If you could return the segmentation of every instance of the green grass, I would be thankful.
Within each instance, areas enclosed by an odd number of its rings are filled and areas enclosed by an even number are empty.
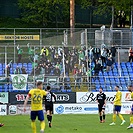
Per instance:
[[[98,115],[54,115],[53,122],[53,126],[50,130],[47,125],[47,119],[46,122],[46,128],[45,133],[129,133],[133,132],[133,129],[127,130],[126,128],[129,124],[129,115],[124,115],[124,117],[126,121],[125,125],[121,126],[120,125],[121,121],[117,117],[117,121],[115,126],[109,126],[109,122],[110,123],[112,119],[112,115],[107,115],[106,123],[99,123],[99,120]],[[2,122],[6,125],[4,127],[0,128],[0,133],[33,133],[31,132],[30,121],[29,116],[25,116],[19,115],[17,116],[0,116],[0,122]],[[40,128],[39,127],[39,123],[38,121],[36,122],[37,128],[37,133],[39,133]]]

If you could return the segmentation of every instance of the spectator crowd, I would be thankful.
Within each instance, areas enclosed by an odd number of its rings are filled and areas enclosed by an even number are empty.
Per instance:
[[[108,49],[106,45],[105,44],[101,45],[101,48],[96,47],[92,47],[90,46],[88,50],[84,47],[77,48],[73,46],[71,48],[66,46],[62,47],[53,47],[55,46],[46,47],[44,46],[39,52],[38,48],[33,47],[32,48],[30,44],[27,44],[27,48],[29,62],[32,63],[32,72],[28,73],[25,67],[20,68],[18,65],[13,72],[15,74],[28,74],[32,76],[44,75],[44,80],[48,77],[52,76],[53,77],[54,76],[58,78],[60,82],[64,80],[64,82],[68,82],[67,78],[73,77],[74,88],[78,87],[79,90],[83,82],[87,84],[93,77],[94,79],[98,78],[98,77],[100,70],[103,74],[105,72],[103,71],[109,72],[112,68],[113,70],[113,65],[115,62],[116,50],[115,46],[112,45],[112,47]],[[18,44],[17,48],[18,52],[18,59],[17,63],[21,63],[21,61],[23,57],[23,48],[21,48]],[[7,71],[8,76],[10,73],[11,63],[10,63],[6,66]]]

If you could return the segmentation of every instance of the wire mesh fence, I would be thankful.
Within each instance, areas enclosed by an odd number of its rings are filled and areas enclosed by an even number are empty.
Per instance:
[[[126,90],[128,85],[132,83],[132,79],[133,67],[132,63],[128,63],[132,60],[132,49],[128,48],[132,46],[132,31],[129,29],[101,29],[0,29],[0,84],[0,91],[13,91],[13,84],[22,84],[22,78],[18,77],[14,80],[12,79],[12,75],[20,75],[27,74],[28,76],[27,80],[23,81],[26,85],[26,90],[28,90],[35,86],[35,82],[39,80],[44,81],[44,86],[49,85],[56,91],[90,91],[95,90],[97,91],[99,87],[101,87],[108,91],[113,91],[114,85],[120,85],[122,90]]]

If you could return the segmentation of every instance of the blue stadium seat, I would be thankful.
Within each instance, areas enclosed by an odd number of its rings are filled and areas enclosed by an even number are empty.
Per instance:
[[[127,62],[126,65],[127,67],[131,67],[131,63]]]
[[[0,85],[0,92],[2,92],[2,85]]]
[[[13,90],[12,84],[9,84],[9,92],[12,92]]]
[[[28,67],[33,65],[32,64],[32,63],[28,63]]]
[[[8,85],[6,83],[4,86],[4,91],[7,92],[8,92]]]
[[[108,76],[113,76],[113,75],[112,71],[109,71],[108,74]]]
[[[124,72],[124,76],[128,76],[130,75],[126,72]]]
[[[117,73],[118,71],[115,67],[113,70],[113,74],[114,72]]]
[[[22,68],[22,63],[18,63],[18,67]]]
[[[27,66],[27,63],[23,63],[23,67],[27,68],[28,64]]]
[[[0,70],[0,76],[3,76],[3,71]]]
[[[122,72],[128,72],[127,68],[122,68]]]
[[[121,65],[122,66],[126,66],[125,62],[121,62],[120,66]]]
[[[13,63],[13,68],[16,68],[17,67],[17,63]]]
[[[127,68],[128,72],[133,72],[132,68],[128,67],[130,68]]]
[[[107,72],[105,72],[104,71],[103,76],[108,76]]]

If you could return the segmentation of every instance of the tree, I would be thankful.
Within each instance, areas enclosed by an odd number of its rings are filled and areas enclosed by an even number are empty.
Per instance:
[[[18,0],[18,4],[20,8],[22,11],[22,19],[26,21],[27,22],[32,22],[36,24],[43,24],[41,25],[45,26],[50,22],[57,21],[57,17],[59,17],[60,20],[64,20],[69,18],[69,1],[67,0]]]
[[[114,19],[114,21],[117,21],[117,18],[116,20],[118,13],[118,11],[124,11],[128,17],[128,18],[130,17],[131,5],[133,5],[133,1],[131,0],[120,0],[122,1],[114,0],[78,0],[79,4],[80,2],[82,3],[82,7],[85,8],[87,8],[91,6],[94,6],[98,9],[93,11],[92,9],[93,14],[103,15],[104,14],[111,14],[111,6],[112,8],[112,14],[115,18],[112,17],[112,23]]]

